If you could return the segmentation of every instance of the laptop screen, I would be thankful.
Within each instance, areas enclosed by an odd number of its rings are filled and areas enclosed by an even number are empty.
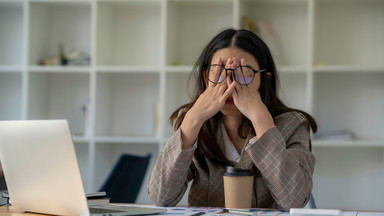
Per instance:
[[[17,211],[24,211],[63,215],[89,215],[85,194],[74,148],[68,124],[66,120],[32,120],[30,121],[0,121],[0,160],[2,163],[4,173],[13,208]]]

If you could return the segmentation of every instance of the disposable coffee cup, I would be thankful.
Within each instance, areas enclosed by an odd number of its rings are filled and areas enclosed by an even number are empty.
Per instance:
[[[251,208],[252,202],[252,196],[254,179],[254,175],[250,169],[244,169],[227,166],[223,177],[224,183],[225,207],[228,209],[246,209]]]

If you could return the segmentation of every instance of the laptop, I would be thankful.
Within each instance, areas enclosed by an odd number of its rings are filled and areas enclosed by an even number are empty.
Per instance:
[[[24,121],[0,121],[0,158],[3,168],[11,203],[15,211],[60,215],[77,215],[81,216],[92,215],[106,215],[110,216],[131,215],[146,215],[164,212],[167,210],[160,208],[148,208],[132,206],[124,207],[96,204],[92,206],[88,206],[72,139],[68,124],[66,120],[28,120]]]

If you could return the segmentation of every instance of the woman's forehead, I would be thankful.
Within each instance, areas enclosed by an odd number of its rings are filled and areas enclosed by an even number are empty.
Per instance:
[[[212,58],[211,63],[216,63],[219,57],[220,58],[224,61],[223,62],[224,66],[228,60],[229,59],[235,57],[239,62],[242,57],[246,61],[247,65],[255,66],[259,66],[258,65],[257,61],[253,55],[241,49],[235,47],[231,47],[229,48],[225,48],[217,50],[214,54]]]

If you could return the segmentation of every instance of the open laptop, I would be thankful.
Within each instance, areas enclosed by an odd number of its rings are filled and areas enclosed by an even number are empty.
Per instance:
[[[167,210],[159,208],[121,207],[110,205],[102,205],[88,206],[72,139],[68,124],[66,120],[29,120],[25,121],[0,121],[0,160],[2,164],[4,173],[11,202],[14,210],[24,212],[30,212],[59,215],[106,215],[110,216],[131,215],[144,215],[164,212]]]

